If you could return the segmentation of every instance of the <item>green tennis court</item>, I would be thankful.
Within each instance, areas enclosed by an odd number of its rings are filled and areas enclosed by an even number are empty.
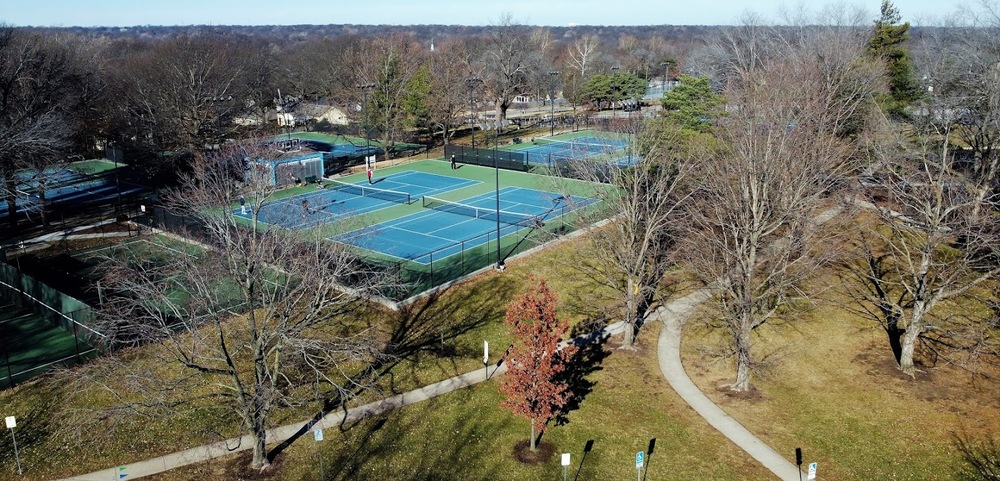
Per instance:
[[[40,315],[14,304],[10,304],[0,308],[0,352],[6,353],[0,360],[0,388],[9,388],[55,367],[72,365],[93,357],[97,354],[90,346],[69,332],[53,324]]]

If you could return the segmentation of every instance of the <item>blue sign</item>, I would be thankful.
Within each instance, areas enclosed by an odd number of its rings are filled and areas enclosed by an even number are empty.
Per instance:
[[[639,469],[643,467],[644,461],[644,451],[640,451],[636,453],[636,468]]]

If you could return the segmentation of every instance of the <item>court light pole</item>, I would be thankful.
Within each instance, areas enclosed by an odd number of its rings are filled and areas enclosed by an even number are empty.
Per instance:
[[[499,129],[497,129],[495,138],[494,151],[493,155],[496,179],[496,215],[497,237],[497,259],[496,268],[501,271],[505,270],[501,254],[501,236],[500,213],[499,177],[498,156]]]
[[[554,135],[554,103],[555,99],[554,94],[554,85],[556,76],[558,76],[560,72],[558,71],[549,71],[548,74],[550,77],[550,120],[550,137]]]
[[[664,68],[664,76],[663,81],[661,85],[661,96],[666,93],[665,92],[665,87],[668,77],[669,63],[667,62],[661,62],[661,64]]]
[[[615,101],[616,93],[614,89],[614,82],[612,82],[612,90],[609,94],[613,97],[611,98],[612,112],[612,118],[616,118]],[[612,76],[620,70],[619,66],[611,66]]]
[[[363,119],[366,142],[366,150],[365,152],[366,168],[369,161],[368,159],[371,153],[369,129],[369,106],[368,99],[370,90],[375,87],[375,83],[366,83],[358,85],[364,94],[364,119]]]
[[[470,124],[472,135],[472,148],[475,149],[475,126],[476,114],[473,93],[477,83],[481,82],[481,79],[475,77],[471,77],[466,79],[469,90],[469,97],[471,120],[471,124]]]

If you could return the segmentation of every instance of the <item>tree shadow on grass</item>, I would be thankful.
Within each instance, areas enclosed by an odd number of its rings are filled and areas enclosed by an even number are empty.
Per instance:
[[[61,412],[65,395],[61,384],[49,382],[36,383],[35,390],[38,394],[30,405],[30,410],[14,412],[8,409],[2,416],[16,416],[16,426],[13,430],[19,452],[21,466],[24,473],[28,474],[38,467],[43,466],[50,462],[46,453],[49,438],[60,429],[57,413]],[[11,467],[15,465],[13,444],[14,440],[9,431],[6,436],[0,436],[0,465],[6,465],[8,460]]]
[[[496,473],[502,472],[502,458],[483,454],[487,449],[506,450],[501,447],[491,445],[496,433],[504,431],[503,420],[482,416],[476,409],[459,410],[430,422],[420,417],[406,416],[397,411],[342,426],[343,439],[329,439],[339,446],[326,474],[327,480],[404,479],[422,481],[447,479],[484,480],[496,479]],[[466,390],[450,394],[457,397],[452,402],[462,404],[477,396],[471,391]],[[460,459],[479,464],[479,468],[473,469]],[[501,466],[492,465],[495,459]]]
[[[452,288],[433,294],[423,301],[405,307],[400,311],[386,344],[387,361],[378,367],[380,376],[390,376],[390,392],[396,393],[393,369],[405,362],[421,363],[430,359],[437,363],[449,363],[443,370],[457,373],[455,360],[463,358],[479,358],[479,346],[462,345],[455,342],[460,336],[490,324],[502,321],[507,300],[515,294],[518,286],[517,281],[507,276],[496,276],[478,284],[477,289]]]
[[[565,405],[555,418],[555,425],[560,426],[569,423],[568,414],[579,408],[581,403],[596,385],[596,381],[587,379],[591,374],[601,370],[603,361],[611,352],[605,347],[608,337],[601,329],[591,330],[585,327],[581,329],[575,329],[572,334],[577,350],[569,361],[569,367],[558,375],[557,381],[568,384],[572,394]]]
[[[517,281],[507,276],[495,276],[478,284],[477,289],[460,290],[455,288],[440,291],[419,302],[404,307],[394,319],[385,342],[382,358],[369,369],[357,375],[352,390],[331,392],[323,401],[323,407],[293,435],[269,451],[268,458],[273,459],[298,439],[306,434],[329,413],[339,409],[346,411],[346,403],[361,394],[371,383],[361,382],[372,377],[388,380],[383,392],[387,397],[398,393],[395,368],[406,362],[411,362],[415,365],[430,358],[436,363],[448,363],[440,371],[460,374],[457,370],[456,357],[476,358],[479,352],[453,345],[455,338],[503,318],[505,304],[514,294],[518,286]],[[421,383],[418,372],[407,373]],[[443,349],[450,340],[453,346],[451,350]],[[441,357],[442,352],[451,353],[449,357]],[[409,378],[407,384],[412,385]]]

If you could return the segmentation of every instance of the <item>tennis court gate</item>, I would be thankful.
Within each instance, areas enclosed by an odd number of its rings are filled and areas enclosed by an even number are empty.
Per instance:
[[[449,161],[454,154],[458,163],[491,167],[496,167],[504,169],[526,172],[531,169],[531,165],[528,163],[526,154],[522,152],[497,150],[495,149],[474,149],[470,147],[449,144],[445,146],[445,159]]]

